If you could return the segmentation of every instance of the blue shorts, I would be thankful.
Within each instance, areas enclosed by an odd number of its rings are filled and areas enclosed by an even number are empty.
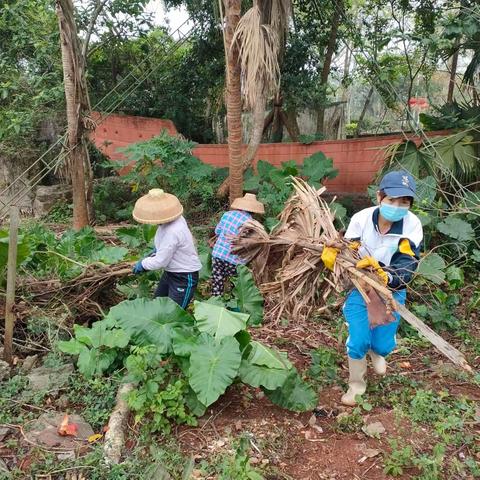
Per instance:
[[[396,335],[400,319],[400,315],[396,312],[394,312],[395,321],[386,325],[382,325],[371,328],[369,324],[367,308],[366,303],[357,289],[353,289],[348,295],[343,306],[343,313],[348,326],[349,335],[346,343],[346,347],[348,356],[354,359],[362,359],[369,350],[372,350],[379,355],[385,356],[394,350],[396,343]],[[406,289],[393,292],[394,299],[400,304],[405,304],[406,298]]]

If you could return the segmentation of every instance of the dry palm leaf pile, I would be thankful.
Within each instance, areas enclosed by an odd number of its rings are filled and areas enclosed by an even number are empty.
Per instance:
[[[384,286],[374,273],[368,273],[355,267],[359,257],[355,249],[351,249],[351,242],[344,239],[337,231],[334,225],[334,215],[321,195],[326,189],[317,190],[298,178],[293,178],[294,193],[287,202],[279,218],[279,224],[269,236],[261,224],[253,220],[246,223],[233,243],[235,253],[249,262],[262,292],[266,299],[266,318],[277,323],[282,316],[296,322],[305,320],[314,312],[325,306],[327,298],[335,291],[342,292],[352,285],[358,289],[366,301],[370,319],[374,317],[379,318],[379,312],[383,311],[383,321],[387,321],[392,311],[396,311],[409,323],[424,336],[441,352],[456,364],[469,371],[472,371],[462,353],[452,346],[403,306],[396,303],[390,290]],[[321,259],[324,246],[335,246],[339,251],[333,271],[326,269]]]

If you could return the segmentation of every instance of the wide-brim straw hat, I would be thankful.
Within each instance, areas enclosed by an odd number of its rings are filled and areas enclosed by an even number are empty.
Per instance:
[[[265,209],[263,203],[257,200],[256,195],[251,193],[246,193],[243,197],[235,199],[231,205],[232,209],[244,210],[252,213],[265,214]]]
[[[161,224],[170,222],[180,217],[183,212],[183,207],[178,199],[175,195],[164,192],[162,189],[155,188],[150,190],[147,194],[139,198],[136,202],[133,211],[133,217],[137,222],[147,224]]]

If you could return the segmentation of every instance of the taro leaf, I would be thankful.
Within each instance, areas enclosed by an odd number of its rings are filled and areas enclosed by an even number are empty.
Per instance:
[[[143,242],[144,238],[143,237],[143,232],[140,228],[136,227],[123,227],[116,230],[116,234],[120,241],[126,245],[131,248],[136,248],[140,246]]]
[[[229,311],[224,307],[205,302],[195,301],[195,311],[194,315],[196,320],[196,325],[201,332],[205,332],[213,336],[216,340],[220,340],[225,337],[234,335],[241,330],[245,330],[249,315],[247,314]]]
[[[201,246],[198,250],[199,256],[202,266],[202,267],[199,273],[199,281],[206,281],[211,277],[212,273],[212,258],[210,248]]]
[[[326,178],[334,178],[338,174],[338,170],[333,167],[333,161],[331,158],[327,158],[323,152],[317,152],[312,155],[308,157],[304,160],[303,165],[302,174],[308,177],[310,181],[316,183],[320,183]]]
[[[27,236],[19,235],[17,241],[17,267],[30,256],[30,248]],[[6,267],[8,258],[9,232],[5,230],[0,230],[0,269]]]
[[[122,329],[116,328],[111,329],[112,323],[106,320],[94,322],[91,328],[84,327],[79,325],[74,325],[75,339],[89,347],[98,348],[102,346],[107,346],[113,348],[123,348],[127,346],[130,339],[130,335]]]
[[[252,348],[248,359],[251,363],[262,366],[266,366],[270,368],[286,369],[288,370],[292,368],[291,362],[286,358],[286,354],[284,354],[277,352],[271,348],[266,346],[261,343],[257,341],[251,341],[250,343]]]
[[[236,341],[237,340],[240,345],[240,349],[242,353],[244,356],[251,351],[249,350],[251,349],[245,350],[246,348],[250,346],[251,338],[250,334],[245,330],[242,330],[235,334]]]
[[[248,360],[243,359],[240,366],[239,372],[239,376],[242,381],[254,387],[258,387],[262,386],[269,390],[274,390],[277,388],[282,386],[291,372],[287,369],[271,368],[263,365],[263,366],[253,364]]]
[[[112,246],[106,246],[92,253],[91,257],[90,257],[93,262],[98,261],[107,264],[114,264],[119,262],[125,258],[128,253],[128,249],[124,247]]]
[[[456,240],[468,242],[474,239],[474,231],[471,225],[463,220],[450,214],[444,221],[437,224],[437,229],[442,233]]]
[[[441,256],[435,253],[423,257],[420,261],[417,269],[416,274],[421,276],[425,278],[438,285],[444,282],[445,278],[445,270],[444,272],[446,266],[445,262]]]
[[[81,351],[85,345],[79,341],[73,338],[68,341],[58,341],[57,344],[58,349],[64,353],[66,353],[72,355],[76,355],[80,354]]]
[[[185,397],[185,401],[187,406],[192,414],[199,417],[203,416],[205,412],[207,407],[200,402],[195,392],[191,387],[189,389]]]
[[[172,334],[172,344],[175,355],[183,357],[187,357],[190,356],[192,350],[197,344],[197,335],[195,335],[193,329],[188,329],[185,328],[181,329],[175,329]]]
[[[117,353],[113,350],[106,350],[90,349],[84,345],[80,352],[77,363],[79,370],[86,378],[103,374],[115,360]]]
[[[173,330],[177,328],[181,329],[182,327],[192,325],[193,319],[190,315],[172,300],[168,296],[151,300],[143,299],[127,300],[111,308],[105,320],[121,327],[130,335],[137,345],[157,345],[163,354],[171,351]]]
[[[283,385],[275,390],[265,390],[267,397],[274,403],[289,410],[301,412],[313,409],[317,404],[318,398],[314,390],[310,385],[303,381],[296,370],[288,376]]]
[[[158,227],[155,225],[151,225],[145,224],[140,228],[142,228],[143,236],[145,243],[150,244],[151,242],[154,238]]]
[[[242,265],[237,268],[238,275],[233,280],[234,285],[233,292],[237,301],[237,305],[240,311],[250,315],[248,322],[249,325],[258,325],[262,322],[263,316],[263,298],[255,283],[252,273],[245,265]]]
[[[216,401],[225,391],[237,375],[241,360],[241,355],[238,342],[232,337],[224,337],[219,342],[209,335],[203,332],[198,339],[198,344],[192,351],[190,358],[189,383],[197,395],[200,402],[207,407]]]

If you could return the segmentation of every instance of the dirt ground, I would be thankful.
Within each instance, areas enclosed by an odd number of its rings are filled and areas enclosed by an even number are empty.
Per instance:
[[[348,479],[377,480],[392,478],[383,472],[383,456],[390,451],[388,439],[395,437],[406,439],[414,445],[422,446],[430,440],[427,430],[413,430],[407,419],[398,419],[393,408],[375,408],[363,417],[366,425],[380,421],[386,430],[376,438],[367,435],[363,432],[347,433],[338,430],[336,417],[352,410],[340,403],[342,388],[338,385],[329,386],[320,391],[317,413],[296,414],[272,405],[260,390],[253,392],[251,388],[237,384],[205,416],[197,428],[182,428],[178,430],[177,437],[183,451],[198,460],[207,457],[217,450],[229,449],[228,439],[235,435],[246,434],[251,438],[252,450],[252,464],[273,466],[278,473],[267,478],[290,478],[296,480]],[[442,357],[430,348],[426,351],[433,357],[432,367],[426,368],[421,360],[423,355],[421,351],[407,357],[394,353],[390,357],[389,370],[427,382],[432,388],[441,389],[453,395],[463,395],[475,401],[480,402],[480,390],[470,383],[460,382],[438,373],[435,364],[444,365]],[[252,335],[274,346],[277,339],[289,339],[280,348],[287,351],[298,368],[304,368],[310,361],[308,349],[320,345],[335,346],[338,342],[316,324],[307,327],[289,328],[270,328],[264,327]],[[413,468],[394,478],[400,479],[413,478],[418,472]],[[369,368],[368,379],[373,384],[378,383],[378,378]],[[346,381],[348,374],[344,364],[341,377]],[[451,367],[447,364],[446,371]]]

